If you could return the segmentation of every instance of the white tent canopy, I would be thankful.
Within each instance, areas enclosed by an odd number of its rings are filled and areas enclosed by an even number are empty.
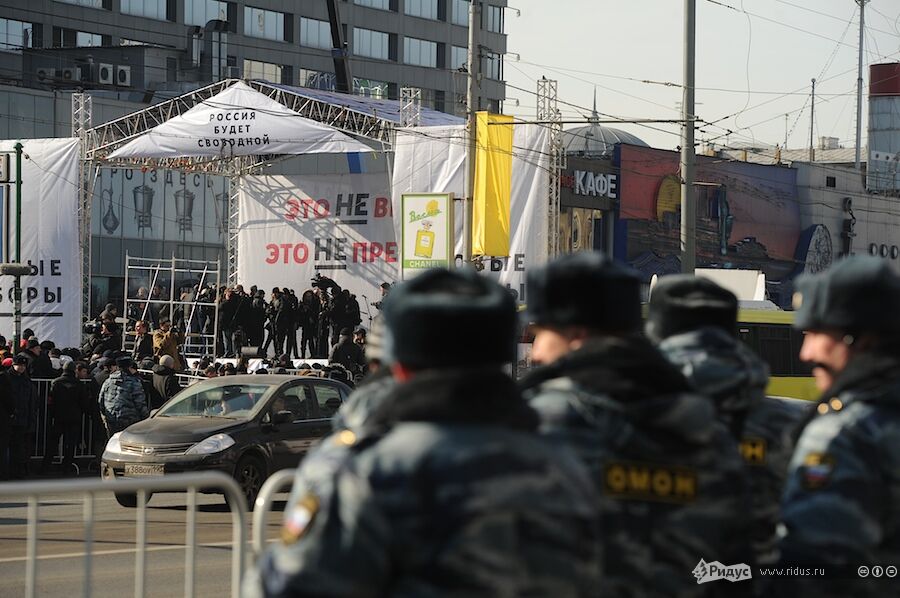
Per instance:
[[[372,151],[370,147],[331,127],[306,118],[241,82],[237,82],[220,93],[134,139],[112,153],[109,159],[126,158],[226,157],[267,154],[347,153]]]

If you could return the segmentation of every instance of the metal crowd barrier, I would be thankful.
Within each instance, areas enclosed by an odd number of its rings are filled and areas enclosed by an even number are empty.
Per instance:
[[[262,554],[265,547],[265,528],[267,520],[273,501],[274,495],[291,487],[297,470],[292,468],[278,471],[271,475],[262,486],[256,498],[252,520],[251,540],[253,554],[257,557]]]
[[[65,494],[82,496],[84,509],[84,543],[85,547],[83,597],[90,598],[92,589],[94,498],[97,493],[137,493],[135,578],[134,595],[138,598],[145,597],[147,526],[146,509],[148,494],[157,491],[187,491],[184,597],[195,596],[197,494],[200,488],[217,488],[225,492],[232,518],[232,547],[231,594],[233,598],[239,598],[245,562],[246,522],[247,503],[235,480],[220,471],[168,475],[161,477],[107,481],[96,479],[4,483],[0,484],[0,499],[27,496],[27,527],[26,598],[34,598],[36,594],[39,510],[41,496]]]
[[[48,403],[50,387],[53,379],[46,379],[32,378],[36,399],[36,423],[33,438],[32,459],[39,459],[44,457],[46,439],[50,429],[50,422],[48,416]],[[100,427],[95,428],[94,423],[86,413],[82,418],[81,435],[81,441],[76,443],[75,454],[75,459],[95,459],[99,455],[93,455],[93,447],[96,434],[105,434]],[[57,457],[61,459],[62,454],[62,438],[57,449]],[[85,384],[90,380],[83,380]]]

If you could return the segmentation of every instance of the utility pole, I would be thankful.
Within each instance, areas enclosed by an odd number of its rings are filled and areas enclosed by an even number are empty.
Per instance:
[[[816,79],[814,77],[811,81],[812,85],[811,110],[810,125],[809,157],[810,163],[815,161],[814,131],[815,92]]]
[[[789,122],[789,114],[785,114],[785,133],[783,149],[787,149],[789,130],[788,132]]]
[[[855,0],[860,8],[859,36],[858,59],[857,98],[857,110],[856,133],[855,170],[861,171],[861,140],[862,118],[863,70],[864,19],[865,6],[870,0]]]
[[[694,274],[695,268],[696,206],[692,197],[695,155],[694,140],[695,80],[695,38],[696,0],[685,0],[684,31],[684,74],[682,116],[681,180],[681,225],[680,236],[682,273]]]
[[[478,30],[480,26],[479,14],[481,9],[480,3],[476,0],[469,0],[469,22],[467,68],[468,72],[467,103],[468,149],[467,155],[466,196],[464,202],[464,226],[463,261],[467,264],[472,261],[472,235],[475,177],[475,157],[477,144],[476,129],[476,112],[479,107],[480,99],[477,94],[478,78],[480,71],[480,59],[478,47]]]

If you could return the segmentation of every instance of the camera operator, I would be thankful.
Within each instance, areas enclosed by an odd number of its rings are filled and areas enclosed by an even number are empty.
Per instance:
[[[85,344],[82,348],[83,354],[87,356],[94,354],[102,354],[108,350],[117,350],[121,348],[121,339],[118,333],[118,328],[114,322],[104,321],[100,323],[92,322],[87,323],[84,328],[85,332],[91,335]]]
[[[153,333],[153,348],[155,357],[160,358],[165,355],[171,356],[173,360],[172,368],[177,371],[181,371],[183,367],[180,355],[180,346],[184,341],[184,335],[178,330],[172,327],[171,322],[167,317],[161,317],[160,322],[160,327]]]

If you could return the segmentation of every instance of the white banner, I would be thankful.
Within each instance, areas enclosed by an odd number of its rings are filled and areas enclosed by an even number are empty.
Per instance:
[[[22,141],[26,158],[22,164],[21,262],[32,265],[33,275],[22,277],[22,329],[31,328],[39,340],[50,340],[60,347],[80,347],[82,287],[77,217],[79,198],[78,181],[79,151],[77,139],[31,139]],[[11,339],[14,332],[12,277],[0,277],[0,333]],[[15,184],[10,184],[9,230],[12,234],[9,241],[11,262],[15,260]],[[2,140],[0,144],[0,152],[14,152],[15,140]],[[15,156],[11,160],[11,171],[15,173]]]
[[[525,274],[528,267],[542,264],[547,261],[547,225],[549,194],[549,136],[547,128],[539,125],[516,124],[514,128],[510,223],[510,258],[485,258],[485,273],[495,277],[501,283],[515,291],[520,301],[525,302]],[[395,227],[400,228],[399,207],[402,195],[414,193],[453,193],[458,200],[455,214],[458,264],[463,252],[463,202],[458,199],[466,196],[465,183],[467,136],[464,126],[420,127],[412,129],[398,129],[396,138],[393,186],[393,199],[395,207]]]
[[[311,286],[311,279],[317,272],[332,279],[356,296],[366,325],[367,306],[381,298],[379,287],[383,282],[394,283],[398,278],[400,256],[393,224],[388,180],[384,174],[347,174],[312,176],[245,176],[240,183],[238,249],[238,280],[247,290],[252,284],[269,294],[274,287],[293,289],[298,296]],[[374,317],[374,307],[367,310]]]
[[[109,158],[208,156],[236,156],[266,154],[293,154],[367,152],[370,148],[333,128],[304,117],[251,88],[243,82],[238,82],[211,98],[143,134],[112,153]]]

